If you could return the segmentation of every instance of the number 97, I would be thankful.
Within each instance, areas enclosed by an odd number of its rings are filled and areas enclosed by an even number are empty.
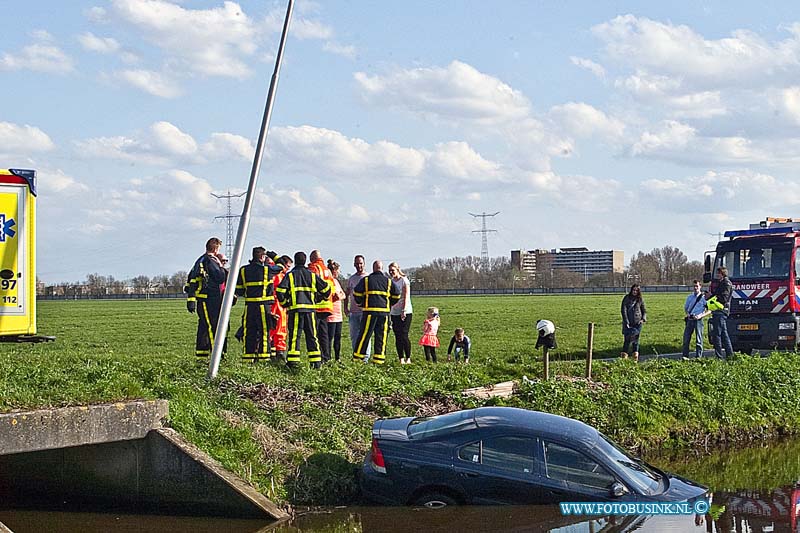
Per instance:
[[[12,290],[16,287],[17,280],[9,280],[3,279],[0,283],[0,289],[5,290]]]

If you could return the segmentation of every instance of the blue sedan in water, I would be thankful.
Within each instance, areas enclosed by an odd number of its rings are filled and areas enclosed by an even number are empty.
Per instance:
[[[378,419],[374,424],[372,432],[372,447],[363,464],[360,481],[363,494],[367,499],[384,504],[421,505],[432,507],[461,504],[545,504],[569,501],[628,502],[678,502],[709,498],[707,488],[687,479],[664,472],[630,455],[595,429],[577,420],[546,413],[506,407],[485,407],[430,417]]]

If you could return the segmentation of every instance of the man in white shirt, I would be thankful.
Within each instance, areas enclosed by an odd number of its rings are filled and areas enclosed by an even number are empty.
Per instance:
[[[698,358],[702,357],[703,351],[703,318],[706,314],[706,302],[700,281],[694,279],[693,284],[693,292],[688,295],[685,301],[684,307],[685,315],[685,323],[682,352],[684,357],[688,357],[690,340],[693,332],[696,337],[695,356]]]
[[[353,351],[356,351],[356,345],[361,335],[363,323],[363,312],[361,308],[355,301],[353,294],[354,288],[358,285],[359,281],[368,275],[365,270],[365,259],[363,255],[355,255],[353,265],[356,270],[355,274],[349,277],[346,284],[345,291],[346,297],[344,301],[344,312],[348,319],[349,332]],[[371,352],[371,339],[366,350],[366,355],[364,362],[369,360]]]

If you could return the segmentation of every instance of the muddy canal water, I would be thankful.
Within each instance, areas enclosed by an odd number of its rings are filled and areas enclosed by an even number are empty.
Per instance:
[[[55,531],[64,532],[184,532],[256,532],[260,531],[289,532],[407,532],[414,531],[437,532],[473,531],[500,532],[545,531],[570,533],[629,532],[682,532],[687,531],[728,533],[732,531],[800,533],[800,439],[762,446],[714,453],[697,457],[651,456],[646,459],[660,468],[678,473],[712,487],[714,494],[712,512],[704,516],[564,517],[557,506],[496,507],[458,507],[433,510],[415,508],[362,506],[327,509],[320,512],[301,514],[293,522],[274,527],[265,522],[249,520],[212,519],[188,517],[169,517],[4,510],[0,501],[0,520],[16,533]]]

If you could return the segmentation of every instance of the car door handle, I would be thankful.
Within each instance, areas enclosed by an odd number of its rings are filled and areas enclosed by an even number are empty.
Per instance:
[[[565,493],[563,491],[557,490],[552,490],[551,488],[550,492],[552,495],[557,496],[564,496]]]
[[[462,472],[460,473],[461,477],[471,478],[475,478],[479,477],[479,474],[478,473],[470,472]]]

